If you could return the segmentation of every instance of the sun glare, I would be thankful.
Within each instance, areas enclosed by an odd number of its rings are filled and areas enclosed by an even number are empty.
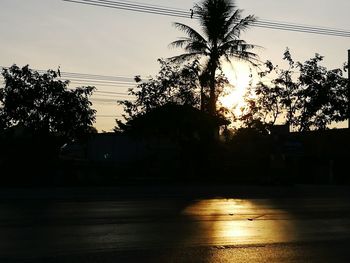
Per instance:
[[[250,67],[245,63],[241,62],[237,62],[233,64],[224,64],[223,69],[224,73],[231,85],[225,87],[223,93],[218,99],[219,104],[224,107],[232,111],[235,115],[239,115],[241,112],[241,108],[245,106],[244,96],[252,80]]]

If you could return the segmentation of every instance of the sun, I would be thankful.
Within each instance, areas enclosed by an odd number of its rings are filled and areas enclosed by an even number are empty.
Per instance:
[[[245,106],[244,95],[246,94],[248,86],[254,83],[254,79],[252,76],[252,70],[248,64],[249,63],[240,62],[238,61],[233,64],[227,63],[223,65],[223,71],[228,80],[231,85],[226,86],[223,91],[221,96],[218,99],[219,105],[224,107],[232,111],[236,115],[240,115],[241,111],[241,108]]]

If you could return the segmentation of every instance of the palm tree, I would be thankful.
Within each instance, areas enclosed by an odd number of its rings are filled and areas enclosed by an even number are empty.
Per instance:
[[[241,19],[242,10],[236,8],[232,0],[203,0],[200,4],[196,4],[193,9],[194,17],[199,19],[203,34],[201,34],[189,26],[181,23],[174,23],[174,26],[185,33],[188,37],[183,37],[171,43],[170,46],[184,48],[185,53],[169,59],[173,61],[182,61],[192,59],[197,59],[205,57],[207,61],[202,74],[206,76],[209,88],[209,95],[208,112],[214,116],[216,113],[216,103],[217,99],[216,90],[216,77],[215,75],[221,64],[221,59],[223,58],[229,61],[233,58],[243,59],[252,63],[257,60],[257,55],[249,51],[256,46],[248,44],[240,38],[240,33],[245,30],[256,20],[254,16],[250,15]]]

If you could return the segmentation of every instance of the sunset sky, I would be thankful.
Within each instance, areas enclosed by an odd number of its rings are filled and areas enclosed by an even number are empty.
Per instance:
[[[9,66],[15,63],[20,66],[28,64],[35,69],[57,69],[59,65],[62,71],[102,75],[132,77],[136,75],[147,76],[155,74],[158,70],[157,58],[166,58],[178,54],[181,50],[170,49],[167,44],[184,35],[172,27],[172,22],[183,22],[197,29],[197,20],[148,14],[75,4],[58,0],[0,0],[0,66]],[[263,47],[255,50],[263,61],[268,59],[277,64],[281,63],[282,54],[286,47],[289,47],[295,60],[303,61],[313,56],[316,52],[326,57],[323,64],[329,68],[341,67],[347,58],[347,51],[350,47],[350,38],[291,32],[270,29],[252,28],[241,36],[248,42]],[[349,16],[350,0],[296,0],[292,1],[260,0],[236,0],[238,8],[244,9],[244,15],[253,14],[262,19],[350,30],[350,21]],[[110,131],[115,124],[115,116],[121,115],[121,108],[113,101],[122,98],[112,94],[106,95],[95,95],[94,107],[97,111],[97,121],[95,125],[99,130]],[[143,3],[189,10],[196,1],[134,0]],[[111,86],[96,85],[99,91],[125,93],[130,84]],[[244,70],[236,74],[246,74]]]

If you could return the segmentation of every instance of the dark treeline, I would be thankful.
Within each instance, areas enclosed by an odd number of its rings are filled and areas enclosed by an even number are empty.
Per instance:
[[[67,90],[66,83],[57,79],[57,73],[50,71],[42,75],[30,70],[27,66],[21,69],[15,66],[4,71],[5,87],[0,90],[2,105],[1,109],[2,123],[0,138],[1,147],[0,158],[2,185],[23,186],[52,185],[116,185],[126,183],[228,183],[268,184],[319,183],[349,183],[346,173],[347,153],[350,141],[348,130],[329,130],[289,132],[290,125],[279,125],[252,118],[259,112],[253,111],[244,126],[233,132],[228,127],[230,121],[220,112],[213,116],[209,112],[201,110],[200,96],[191,85],[200,85],[197,74],[193,74],[197,66],[197,62],[183,66],[174,66],[162,60],[160,73],[156,78],[145,81],[139,80],[136,89],[130,91],[137,98],[133,103],[120,102],[124,105],[127,114],[125,122],[119,121],[114,133],[97,134],[92,127],[95,112],[90,108],[88,97],[92,93],[93,87]],[[41,91],[50,87],[53,94]],[[265,113],[267,108],[260,107]]]
[[[118,134],[108,133],[95,135],[84,147],[85,152],[73,158],[65,160],[65,169],[60,172],[79,184],[100,184],[105,185],[129,183],[149,184],[158,183],[216,184],[230,183],[247,184],[296,184],[300,183],[323,184],[349,184],[349,179],[347,175],[347,148],[349,144],[349,134],[347,129],[320,131],[287,133],[287,126],[275,126],[271,134],[263,134],[253,129],[242,129],[228,141],[209,140],[207,130],[193,132],[193,129],[188,127],[184,129],[178,128],[174,131],[171,123],[171,131],[163,126],[144,129],[144,135],[130,133],[124,134]],[[76,145],[75,151],[67,149],[66,156],[73,156],[82,145]],[[212,124],[211,119],[206,128]]]
[[[186,35],[170,44],[170,46],[184,48],[184,53],[168,59],[159,59],[160,71],[154,78],[145,79],[135,76],[136,86],[128,91],[135,100],[118,101],[125,111],[124,120],[118,120],[113,133],[97,133],[93,126],[96,111],[91,108],[90,96],[94,93],[95,87],[80,87],[68,89],[69,81],[62,81],[59,71],[50,70],[42,74],[32,70],[27,66],[20,68],[15,65],[2,71],[4,86],[0,88],[0,169],[2,185],[23,186],[52,185],[116,185],[126,183],[224,183],[267,184],[322,183],[349,183],[346,173],[347,153],[350,141],[348,130],[328,130],[328,125],[347,120],[347,81],[343,76],[345,68],[329,70],[321,65],[323,57],[318,54],[304,62],[294,61],[288,48],[282,56],[288,68],[279,67],[268,61],[262,65],[254,51],[255,45],[247,43],[239,37],[255,20],[254,16],[241,17],[242,12],[230,0],[203,0],[192,9],[198,18],[203,34],[184,24],[178,23],[173,24]],[[218,98],[229,83],[222,69],[222,63],[233,59],[245,61],[257,69],[260,80],[254,87],[251,83],[245,98],[246,104],[240,116],[235,115],[232,109],[218,108]],[[240,127],[231,128],[238,122]]]
[[[49,69],[45,74],[40,74],[27,66],[20,68],[14,65],[9,68],[3,69],[2,74],[5,84],[0,90],[0,169],[2,184],[19,185],[38,185],[51,183],[51,177],[55,170],[61,146],[74,140],[86,140],[90,134],[96,132],[92,125],[95,118],[95,110],[91,109],[89,98],[95,87],[81,87],[74,89],[68,89],[69,81],[62,81],[59,77],[59,73]]]

